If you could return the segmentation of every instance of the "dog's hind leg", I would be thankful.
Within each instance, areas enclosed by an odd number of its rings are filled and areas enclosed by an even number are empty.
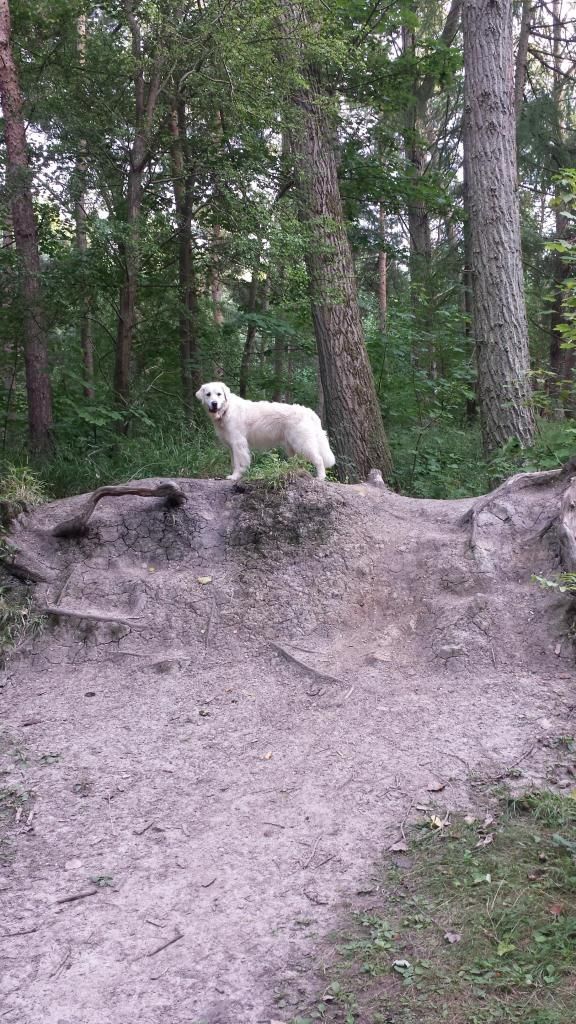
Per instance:
[[[246,442],[236,442],[232,447],[233,472],[226,478],[235,481],[239,480],[249,467],[251,460],[250,450]]]
[[[326,471],[323,458],[317,446],[309,443],[306,443],[298,446],[298,453],[314,465],[316,471],[316,475],[319,480],[325,480],[326,476]]]

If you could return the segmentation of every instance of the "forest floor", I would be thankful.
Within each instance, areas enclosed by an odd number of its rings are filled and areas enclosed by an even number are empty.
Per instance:
[[[323,989],[323,963],[331,957],[327,936],[353,910],[370,913],[375,865],[392,856],[412,818],[475,812],[493,783],[522,772],[522,787],[554,779],[555,741],[574,731],[574,665],[567,597],[532,584],[531,574],[552,575],[559,565],[553,531],[538,533],[556,513],[565,480],[496,497],[477,517],[474,535],[461,518],[473,502],[416,500],[370,485],[321,484],[299,475],[277,486],[206,480],[178,480],[188,501],[170,510],[160,499],[124,497],[101,501],[81,539],[55,538],[50,529],[82,506],[82,497],[52,502],[19,518],[9,538],[34,584],[34,604],[64,609],[9,657],[2,692],[0,898],[0,1020],[12,1024],[257,1024],[302,1016]]]

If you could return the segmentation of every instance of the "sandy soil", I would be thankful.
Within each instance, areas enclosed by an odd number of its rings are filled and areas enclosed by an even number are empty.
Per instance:
[[[512,500],[497,500],[479,516],[475,558],[461,519],[471,501],[416,501],[370,486],[321,485],[303,476],[277,492],[251,484],[238,491],[227,481],[183,480],[187,503],[177,510],[149,498],[106,499],[98,505],[84,539],[55,539],[49,529],[81,506],[81,497],[45,505],[17,522],[12,539],[39,581],[34,589],[37,604],[110,617],[114,622],[54,615],[42,633],[13,654],[5,671],[1,738],[2,789],[15,789],[14,807],[4,815],[0,863],[0,1020],[13,1024],[251,1024],[291,1019],[318,989],[322,941],[346,906],[361,906],[374,863],[394,843],[415,806],[466,807],[474,797],[469,778],[494,778],[519,759],[526,780],[543,776],[554,736],[573,731],[574,657],[567,635],[567,602],[531,584],[530,573],[554,570],[557,552],[536,534],[559,501],[555,488],[526,488]]]

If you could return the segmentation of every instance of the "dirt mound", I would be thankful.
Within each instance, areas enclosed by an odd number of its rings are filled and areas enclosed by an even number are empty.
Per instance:
[[[168,505],[164,497],[127,496],[101,499],[81,537],[55,537],[54,528],[82,512],[86,497],[48,504],[17,520],[12,533],[12,571],[33,580],[36,606],[49,611],[47,627],[11,657],[5,678],[2,752],[5,768],[0,898],[3,902],[0,985],[5,1021],[21,1024],[201,1024],[246,1024],[293,1017],[317,985],[309,955],[334,923],[339,902],[363,904],[372,862],[393,843],[412,806],[438,800],[443,808],[468,804],[470,777],[494,779],[517,761],[529,777],[541,777],[555,735],[567,732],[573,692],[573,652],[567,635],[569,602],[530,583],[531,573],[550,574],[570,553],[571,477],[568,471],[497,492],[486,505],[462,501],[415,501],[374,485],[320,484],[304,475],[279,487],[203,480],[177,480],[186,502]],[[432,799],[428,787],[446,786]]]

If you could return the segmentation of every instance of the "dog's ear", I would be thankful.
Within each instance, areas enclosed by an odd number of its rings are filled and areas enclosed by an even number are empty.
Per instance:
[[[227,403],[230,399],[231,393],[229,388],[224,384],[222,384],[222,386],[224,397]]]
[[[202,401],[204,396],[204,385],[202,385],[196,393],[195,397],[199,400]]]

